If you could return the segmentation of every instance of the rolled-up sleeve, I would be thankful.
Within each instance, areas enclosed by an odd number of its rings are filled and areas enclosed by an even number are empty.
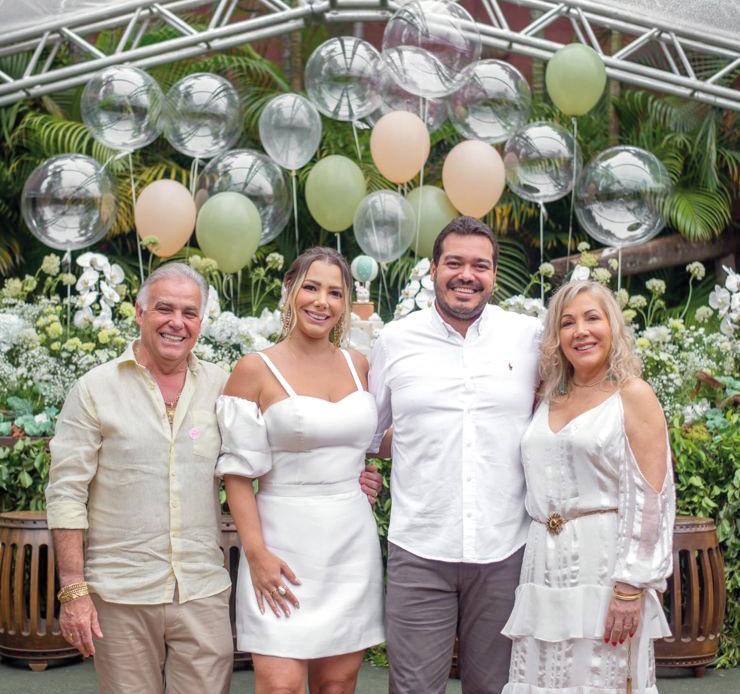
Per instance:
[[[98,457],[102,439],[101,429],[88,391],[83,382],[78,381],[68,395],[57,421],[55,434],[50,443],[51,461],[48,485],[46,491],[48,528],[88,529],[87,505],[89,485],[96,473],[98,465]]]
[[[222,396],[217,399],[216,409],[222,444],[215,472],[216,476],[235,475],[251,478],[258,478],[270,471],[272,467],[272,457],[265,422],[256,403],[242,398],[227,396]]]
[[[392,425],[391,392],[387,382],[387,358],[385,344],[382,333],[375,342],[370,358],[370,369],[368,379],[368,389],[375,399],[378,415],[378,423],[376,431],[368,449],[368,453],[377,453],[386,430]]]

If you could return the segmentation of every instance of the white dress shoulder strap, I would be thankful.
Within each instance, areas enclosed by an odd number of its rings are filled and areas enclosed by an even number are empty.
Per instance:
[[[286,392],[291,397],[295,397],[296,393],[269,357],[265,354],[261,352],[257,352],[258,356],[261,357],[264,362]]]
[[[358,375],[353,362],[351,356],[347,350],[341,348],[340,352],[341,351],[345,358],[347,362],[354,381],[356,386],[357,390],[363,391],[364,389]]]

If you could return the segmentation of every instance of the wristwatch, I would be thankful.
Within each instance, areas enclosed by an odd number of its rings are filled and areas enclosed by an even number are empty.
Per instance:
[[[67,585],[61,588],[57,595],[60,604],[66,603],[89,594],[88,583],[83,581]]]

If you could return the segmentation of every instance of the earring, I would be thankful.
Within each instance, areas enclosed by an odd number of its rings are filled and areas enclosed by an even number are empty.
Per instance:
[[[282,314],[282,336],[285,337],[289,334],[291,326],[292,320],[292,311],[291,307],[286,305],[283,309]]]

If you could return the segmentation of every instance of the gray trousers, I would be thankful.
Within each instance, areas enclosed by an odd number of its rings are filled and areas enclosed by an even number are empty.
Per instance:
[[[455,634],[459,636],[459,661],[463,694],[499,694],[508,679],[511,650],[511,641],[500,633],[513,608],[515,590],[518,585],[524,547],[503,561],[486,564],[454,563],[423,559],[389,542],[386,615],[387,623],[387,646],[390,665],[390,694],[444,694],[450,670]]]

